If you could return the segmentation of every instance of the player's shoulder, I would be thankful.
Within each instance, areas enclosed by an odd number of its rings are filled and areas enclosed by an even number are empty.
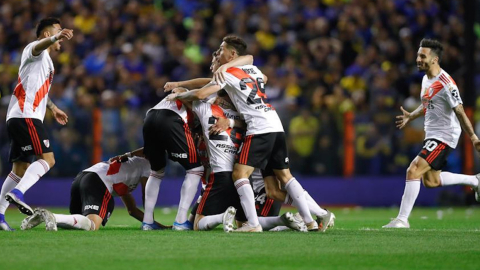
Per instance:
[[[238,66],[227,69],[227,73],[234,74],[232,75],[239,74],[244,74],[249,75],[254,74],[261,74],[261,71],[254,65],[244,65],[242,66]]]
[[[444,86],[448,86],[449,88],[453,88],[451,87],[456,86],[456,82],[454,80],[446,71],[442,69],[439,76],[438,75],[438,79]]]

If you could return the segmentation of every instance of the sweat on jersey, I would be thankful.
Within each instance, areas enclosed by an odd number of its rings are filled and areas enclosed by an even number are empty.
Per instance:
[[[284,132],[283,126],[279,117],[274,108],[264,100],[267,98],[264,87],[264,75],[255,65],[246,65],[242,66],[229,68],[225,73],[225,82],[219,86],[226,91],[238,111],[243,117],[247,125],[247,130],[246,135],[261,134],[279,132]]]
[[[136,188],[142,177],[148,178],[150,174],[150,163],[145,158],[139,157],[131,157],[125,162],[115,162],[110,164],[107,162],[100,162],[82,171],[85,172],[93,172],[97,174],[104,183],[107,188],[112,195],[113,196],[122,196],[128,194]]]
[[[453,109],[462,103],[458,88],[455,82],[449,74],[442,69],[438,75],[430,79],[425,75],[422,81],[422,88],[420,96],[423,105],[425,117],[424,125],[424,129],[426,133],[425,139],[436,139],[442,141],[452,148],[456,148],[461,132],[461,126],[457,117]]]
[[[33,118],[38,119],[43,122],[45,116],[48,97],[48,93],[50,89],[54,73],[54,67],[53,62],[47,50],[43,50],[37,57],[32,54],[33,47],[40,41],[35,41],[28,44],[22,52],[21,61],[19,69],[19,73],[18,82],[15,88],[9,104],[6,120],[13,118]]]

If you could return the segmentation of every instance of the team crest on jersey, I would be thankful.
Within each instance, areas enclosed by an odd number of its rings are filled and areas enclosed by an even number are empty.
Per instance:
[[[45,145],[48,149],[50,145],[49,140],[43,140],[44,145]]]

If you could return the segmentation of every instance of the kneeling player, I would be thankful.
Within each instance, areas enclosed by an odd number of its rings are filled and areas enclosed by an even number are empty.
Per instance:
[[[70,215],[54,214],[45,209],[36,209],[33,215],[28,217],[22,221],[21,229],[24,230],[30,229],[45,221],[47,230],[57,230],[57,226],[64,228],[88,230],[98,230],[101,225],[105,226],[114,209],[114,201],[111,197],[120,196],[130,215],[136,219],[142,222],[144,214],[137,206],[131,193],[140,182],[142,186],[142,196],[144,197],[145,186],[150,172],[150,165],[148,161],[141,157],[135,156],[127,159],[123,162],[115,161],[111,163],[104,162],[98,163],[91,167],[80,172],[76,177],[72,185],[71,190]],[[155,229],[159,229],[168,228],[155,221]]]

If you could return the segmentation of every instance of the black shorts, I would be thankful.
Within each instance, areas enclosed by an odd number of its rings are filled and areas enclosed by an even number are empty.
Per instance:
[[[418,156],[419,156],[425,159],[432,169],[436,170],[440,170],[446,165],[448,156],[453,149],[445,143],[435,139],[427,139],[424,141],[424,145]]]
[[[9,161],[11,162],[20,161],[32,163],[37,155],[38,156],[44,153],[52,152],[51,147],[44,124],[40,120],[33,118],[12,118],[7,121],[7,129],[10,140],[10,152]]]
[[[197,209],[197,214],[206,216],[224,213],[229,206],[233,206],[237,209],[236,218],[239,221],[245,221],[247,220],[242,207],[240,203],[240,199],[234,184],[232,177],[232,172],[218,172],[210,175],[205,191],[203,193],[201,201]]]
[[[273,199],[268,198],[264,187],[257,193],[255,193],[255,205],[258,217],[259,216],[264,216],[262,217],[273,216],[278,216],[280,212],[280,210],[282,206],[282,202],[273,200]]]
[[[179,115],[170,110],[164,109],[152,110],[147,114],[143,127],[144,151],[145,156],[150,162],[152,170],[157,171],[165,167],[166,163],[165,152],[170,159],[178,162],[187,170],[201,166],[197,153],[193,138],[187,123],[185,123]]]
[[[275,133],[269,133],[246,136],[236,159],[236,163],[246,165],[264,170],[267,169],[275,169],[280,170],[289,168],[289,164],[288,151],[286,143],[285,132],[277,132]]]
[[[103,182],[97,174],[93,172],[81,172],[76,177],[72,185],[71,190],[70,213],[73,214],[80,214],[84,216],[91,214],[99,215],[103,220],[102,225],[105,226],[114,209],[114,201],[109,191]]]

